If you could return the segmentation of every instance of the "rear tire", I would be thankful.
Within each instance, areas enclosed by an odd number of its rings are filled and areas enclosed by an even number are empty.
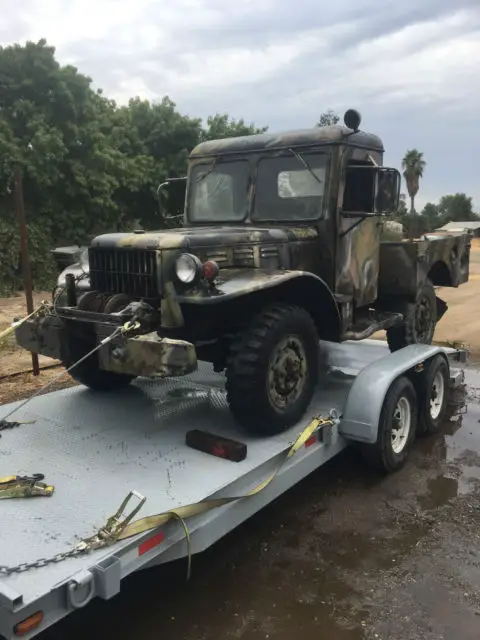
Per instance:
[[[431,344],[433,339],[437,320],[437,306],[435,290],[432,283],[427,279],[423,285],[418,291],[414,303],[407,303],[404,320],[401,325],[389,328],[386,332],[387,341],[391,352],[401,349],[411,344]]]
[[[233,415],[246,431],[260,435],[273,435],[284,431],[298,422],[304,414],[312,398],[317,384],[320,360],[320,346],[315,323],[307,311],[297,306],[284,304],[275,304],[265,309],[255,316],[248,327],[238,335],[231,346],[227,362],[226,378],[227,398]]]
[[[415,439],[418,413],[417,404],[417,396],[414,386],[407,377],[403,376],[393,382],[386,395],[382,408],[378,426],[377,442],[370,444],[363,444],[361,448],[364,457],[369,464],[375,468],[387,473],[399,470],[405,463],[412,445]]]
[[[436,355],[429,363],[426,371],[424,372],[419,391],[420,405],[418,431],[419,436],[428,436],[437,433],[445,419],[448,407],[448,394],[450,377],[449,372],[449,367],[445,359],[442,355]]]

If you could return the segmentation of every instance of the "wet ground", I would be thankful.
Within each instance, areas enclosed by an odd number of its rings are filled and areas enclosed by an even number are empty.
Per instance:
[[[110,602],[96,601],[39,637],[43,640],[98,638],[121,640],[125,639],[202,640],[236,638],[247,640],[267,639],[338,640],[382,639],[395,640],[478,640],[480,636],[480,372],[466,369],[467,414],[453,416],[439,436],[418,442],[405,469],[384,479],[366,469],[353,450],[346,451],[203,554],[194,558],[192,579],[186,584],[184,561],[138,573],[127,580],[121,594]]]

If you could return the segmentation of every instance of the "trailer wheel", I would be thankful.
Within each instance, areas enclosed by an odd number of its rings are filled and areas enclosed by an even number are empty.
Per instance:
[[[447,412],[449,381],[449,367],[445,359],[442,355],[436,355],[429,363],[420,385],[419,392],[420,408],[419,415],[418,434],[422,436],[432,435],[438,432],[445,418]]]
[[[414,303],[408,303],[403,323],[398,326],[394,326],[386,330],[387,340],[391,353],[411,344],[431,344],[433,339],[434,334],[437,321],[437,303],[435,291],[432,283],[427,279],[419,289]]]
[[[238,335],[231,346],[227,360],[226,379],[227,397],[232,413],[245,430],[258,435],[272,435],[282,432],[299,421],[309,405],[318,380],[320,357],[320,346],[315,323],[307,311],[297,306],[276,303],[257,314],[249,326]]]
[[[417,396],[414,386],[407,377],[403,376],[393,382],[386,395],[381,412],[378,428],[377,441],[372,444],[363,445],[362,450],[367,461],[376,468],[388,473],[400,469],[405,463],[416,434],[418,409],[417,408]]]

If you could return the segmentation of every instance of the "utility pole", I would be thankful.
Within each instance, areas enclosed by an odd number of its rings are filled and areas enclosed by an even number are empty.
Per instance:
[[[15,186],[15,208],[20,230],[22,269],[24,287],[27,309],[27,314],[31,314],[34,310],[33,301],[33,290],[28,248],[28,235],[24,203],[22,179],[20,166],[17,164],[15,168],[14,182]],[[34,377],[39,375],[39,367],[38,354],[32,351],[32,369]]]

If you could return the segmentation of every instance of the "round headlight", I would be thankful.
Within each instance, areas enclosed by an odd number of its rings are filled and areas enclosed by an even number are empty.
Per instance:
[[[199,277],[202,271],[202,265],[199,259],[195,256],[191,254],[183,254],[177,258],[175,265],[176,275],[181,282],[185,284],[191,284]]]

